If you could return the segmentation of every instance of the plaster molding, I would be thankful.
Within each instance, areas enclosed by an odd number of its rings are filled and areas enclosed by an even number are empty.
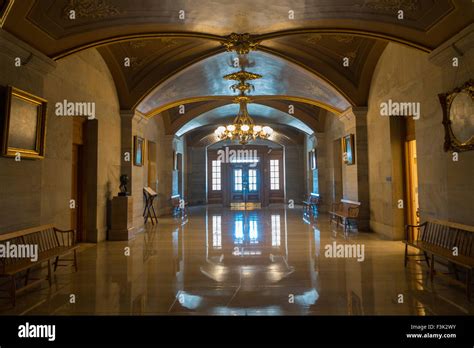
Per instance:
[[[135,111],[131,110],[120,110],[120,117],[123,118],[133,118],[135,114]]]
[[[429,54],[428,58],[431,63],[441,66],[448,64],[452,65],[452,59],[455,57],[461,58],[465,53],[474,47],[474,23],[468,26],[445,42],[438,47]]]
[[[351,112],[352,110],[352,112],[356,118],[359,117],[366,117],[368,112],[368,107],[366,106],[358,106],[356,107],[352,107]]]
[[[6,31],[0,28],[0,53],[3,54],[12,60],[12,64],[14,64],[16,58],[20,58],[22,63],[22,67],[26,67],[44,75],[48,74],[55,70],[57,63],[39,51],[35,49]]]
[[[137,110],[135,110],[133,114],[133,121],[139,124],[147,124],[149,120],[146,116]]]
[[[349,120],[352,116],[354,116],[352,109],[353,108],[348,108],[338,115],[337,116],[341,119],[345,119]]]

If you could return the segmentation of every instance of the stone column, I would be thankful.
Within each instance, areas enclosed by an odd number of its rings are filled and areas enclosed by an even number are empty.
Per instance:
[[[173,144],[175,137],[174,135],[165,135],[159,138],[158,144],[157,159],[158,167],[157,171],[158,181],[158,198],[157,196],[158,203],[159,215],[171,214],[171,204],[170,200],[172,193],[173,154],[174,148]]]
[[[361,231],[369,231],[370,227],[370,207],[369,184],[368,148],[367,127],[367,117],[368,107],[353,107],[352,111],[355,117],[356,134],[355,139],[357,174],[358,200],[361,204],[359,215],[359,224],[358,226]]]
[[[132,176],[133,156],[133,136],[132,132],[133,128],[132,123],[134,115],[134,111],[130,110],[120,110],[121,124],[121,168],[120,175],[124,174],[128,175],[129,179],[128,191],[132,194],[132,186],[133,180]]]

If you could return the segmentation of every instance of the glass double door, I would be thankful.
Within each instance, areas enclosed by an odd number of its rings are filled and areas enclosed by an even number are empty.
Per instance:
[[[230,181],[231,185],[231,203],[253,203],[260,202],[260,171],[259,166],[253,163],[254,164],[231,164],[230,176],[231,175]]]

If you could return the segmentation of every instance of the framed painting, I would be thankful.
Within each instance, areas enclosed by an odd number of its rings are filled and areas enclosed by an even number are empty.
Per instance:
[[[443,123],[445,130],[445,135],[444,150],[458,152],[474,150],[474,80],[470,79],[461,86],[456,88],[451,92],[438,95],[443,111]]]
[[[134,136],[134,165],[137,166],[143,166],[144,162],[144,138],[138,136]]]
[[[46,117],[47,101],[41,98],[11,86],[7,86],[2,97],[2,103],[3,111],[0,117],[0,123],[2,140],[1,145],[1,155],[8,157],[36,159],[44,159],[46,126]]]
[[[354,134],[350,134],[342,138],[342,144],[343,160],[347,165],[351,165],[355,164],[354,140]]]

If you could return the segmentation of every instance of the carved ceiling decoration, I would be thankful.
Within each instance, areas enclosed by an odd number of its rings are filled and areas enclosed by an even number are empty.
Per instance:
[[[248,53],[257,49],[259,42],[252,37],[249,33],[240,34],[236,33],[233,33],[228,36],[221,42],[228,52],[232,52],[233,51],[240,55],[244,55]]]
[[[306,69],[338,86],[340,91],[354,104],[364,105],[367,98],[372,74],[378,59],[386,46],[386,42],[363,37],[340,34],[303,34],[289,36],[266,41],[260,48],[265,52],[281,57],[287,60],[295,62]],[[348,61],[348,66],[343,64],[346,57]]]
[[[62,17],[67,20],[69,20],[71,15],[71,11],[74,11],[75,18],[81,18],[102,19],[117,16],[121,14],[121,11],[115,6],[107,0],[69,0],[67,4],[64,8],[62,12]]]
[[[471,19],[466,14],[473,10],[471,1],[455,0],[339,0],[335,1],[319,0],[275,0],[271,2],[250,0],[221,0],[217,3],[211,0],[201,0],[199,4],[186,0],[163,1],[149,0],[136,1],[124,0],[23,0],[15,2],[4,28],[54,58],[81,48],[128,38],[164,34],[171,36],[200,37],[240,45],[242,37],[228,36],[232,33],[249,33],[254,43],[311,29],[316,32],[334,32],[364,35],[375,38],[387,38],[421,47],[433,49],[467,25]],[[404,10],[404,21],[397,19],[398,9]],[[72,21],[68,15],[71,10],[76,11],[76,18]],[[185,19],[179,19],[180,10],[185,10]],[[294,19],[289,19],[289,11],[293,11]]]
[[[0,0],[0,26],[53,59],[60,59],[87,48],[97,47],[109,68],[114,79],[122,109],[137,109],[149,116],[161,112],[165,115],[173,115],[173,109],[181,103],[198,107],[196,103],[210,103],[213,109],[229,104],[232,93],[227,82],[222,80],[223,75],[235,72],[231,59],[239,54],[248,53],[251,70],[265,77],[254,84],[258,95],[251,93],[253,101],[278,109],[290,102],[303,108],[325,109],[337,113],[353,105],[366,105],[373,72],[377,62],[389,40],[429,52],[473,22],[472,2],[467,0],[274,0],[270,2],[261,0],[202,0],[198,3],[187,0],[140,0],[20,0],[12,1]],[[300,121],[314,129],[319,126],[313,120],[301,117]],[[180,123],[170,118],[169,127],[173,129]],[[404,10],[404,20],[399,20],[397,16],[399,10]],[[349,66],[342,66],[343,58],[349,58]],[[123,63],[126,58],[130,61],[128,67]],[[178,17],[184,9],[184,20]],[[294,20],[289,17],[289,10],[294,14]],[[71,10],[76,16],[71,20]]]
[[[135,40],[103,46],[98,49],[110,69],[116,85],[122,109],[130,109],[156,85],[162,83],[178,71],[200,60],[204,57],[214,54],[221,47],[218,42],[200,39],[184,38],[155,38],[157,39]],[[130,58],[130,67],[124,64],[124,58]]]

